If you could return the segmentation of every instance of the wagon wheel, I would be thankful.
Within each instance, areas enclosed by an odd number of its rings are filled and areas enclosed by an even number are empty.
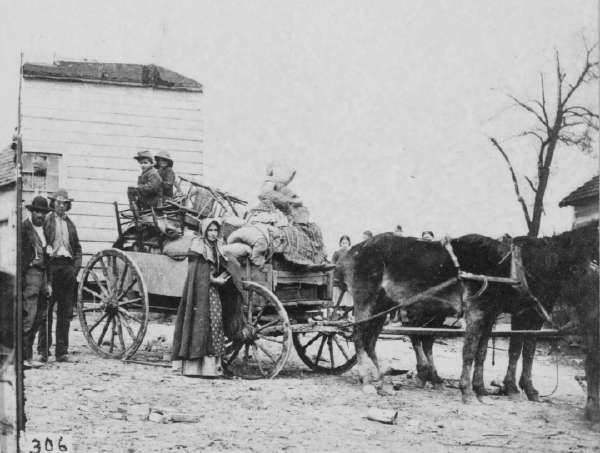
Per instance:
[[[322,331],[294,332],[292,337],[294,346],[299,357],[312,370],[328,374],[340,374],[352,368],[355,364],[357,359],[353,341],[351,328],[330,327],[328,330],[323,327]],[[343,296],[342,292],[334,307],[326,308],[323,319],[329,321],[348,321],[353,309],[339,306]]]
[[[148,294],[145,282],[138,266],[129,256],[117,249],[108,249],[99,252],[92,257],[83,270],[78,289],[77,307],[82,331],[90,347],[100,355],[106,358],[115,358],[119,359],[131,357],[142,343],[147,327],[149,312]]]
[[[226,353],[222,360],[226,372],[245,379],[252,379],[273,378],[279,373],[287,360],[291,349],[291,329],[287,313],[283,305],[275,295],[260,284],[249,281],[243,281],[243,288],[245,292],[242,308],[243,327],[237,338],[226,345]]]

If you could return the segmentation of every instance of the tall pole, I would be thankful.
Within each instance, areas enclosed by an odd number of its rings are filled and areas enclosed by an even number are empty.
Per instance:
[[[23,310],[21,260],[22,239],[21,235],[22,225],[22,151],[21,128],[21,100],[23,73],[23,52],[20,56],[18,103],[17,138],[16,155],[16,250],[15,289],[15,340],[14,344],[16,349],[15,358],[17,413],[17,445],[19,445],[20,437],[22,432],[25,428],[25,417],[24,404],[25,400],[24,387],[23,358]]]

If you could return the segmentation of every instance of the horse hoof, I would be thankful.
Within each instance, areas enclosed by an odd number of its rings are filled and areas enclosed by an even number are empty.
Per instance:
[[[364,384],[362,388],[363,393],[371,395],[373,394],[377,394],[377,390],[375,386],[371,384]]]
[[[528,396],[529,401],[535,402],[539,402],[541,401],[538,393],[536,392],[530,392],[532,393],[527,393],[527,398]]]
[[[473,397],[474,395],[470,393],[463,393],[462,396],[462,402],[467,405],[473,404],[477,402]]]
[[[438,391],[442,390],[446,387],[445,386],[443,382],[435,382],[437,383],[433,383],[433,388]]]
[[[487,398],[483,395],[477,395],[476,397],[478,402],[485,405],[492,405],[488,398]]]
[[[418,388],[424,388],[426,384],[426,381],[422,379],[417,376],[415,379],[415,383]]]
[[[521,400],[521,394],[518,392],[509,392],[505,395],[512,401],[517,401]]]

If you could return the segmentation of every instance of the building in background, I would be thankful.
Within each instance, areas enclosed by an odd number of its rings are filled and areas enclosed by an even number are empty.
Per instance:
[[[599,211],[599,177],[595,176],[569,194],[559,202],[559,207],[572,206],[574,209],[574,218],[572,226],[573,229],[584,225],[600,218]]]
[[[198,82],[161,67],[150,65],[60,61],[53,64],[24,64],[21,100],[21,134],[23,146],[23,197],[26,204],[35,194],[48,195],[60,187],[64,187],[75,201],[70,214],[77,226],[86,263],[86,257],[111,246],[117,237],[115,214],[113,202],[117,201],[124,209],[128,203],[127,186],[136,186],[139,167],[133,157],[139,150],[149,150],[153,155],[162,150],[168,151],[175,162],[174,170],[178,175],[199,179],[203,176],[202,87]]]

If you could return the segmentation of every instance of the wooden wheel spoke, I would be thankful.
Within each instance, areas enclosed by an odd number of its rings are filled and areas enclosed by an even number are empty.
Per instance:
[[[112,353],[114,349],[115,345],[116,325],[115,317],[113,316],[111,324],[112,326],[111,333],[111,337],[109,349],[109,353],[113,354]]]
[[[269,336],[261,334],[257,334],[258,337],[264,340],[277,343],[280,344],[284,344],[284,342],[283,340],[279,340]]]
[[[122,306],[138,302],[142,301],[142,298],[140,297],[133,299],[124,299],[120,300],[118,305],[121,306]]]
[[[100,279],[93,269],[90,269],[89,275],[91,275],[95,282],[97,284],[101,291],[104,296],[103,299],[108,297],[109,299],[110,295],[107,288],[102,284]]]
[[[126,350],[126,348],[123,333],[122,325],[119,316],[115,316],[114,318],[117,326],[117,332],[119,341],[121,345],[122,351]]]
[[[266,308],[266,306],[263,306],[257,314],[255,319],[253,323],[252,321],[252,325],[255,326],[257,325],[262,315]]]
[[[121,273],[117,282],[115,294],[116,293],[120,298],[122,293],[123,288],[129,268],[129,264],[126,262]]]
[[[311,340],[301,347],[302,351],[306,351],[306,349],[318,339],[322,335],[319,333],[317,333]]]
[[[100,266],[103,274],[106,280],[106,281],[107,288],[109,296],[113,294],[113,282],[109,274],[108,269],[105,262],[104,261],[103,257],[100,257],[99,260]]]
[[[263,376],[267,375],[267,374],[263,368],[261,361],[258,358],[258,349],[256,344],[254,343],[253,342],[252,346],[256,360],[258,366],[260,371]]]
[[[270,352],[265,349],[264,347],[257,343],[253,343],[253,346],[257,347],[275,364],[277,364],[277,362]],[[257,356],[257,362],[260,363],[260,359],[259,361]]]
[[[143,321],[139,319],[131,314],[126,310],[121,307],[119,307],[118,310],[122,315],[138,323],[143,324]]]
[[[323,337],[317,353],[317,355],[315,359],[315,364],[319,365],[318,364],[319,360],[320,361],[324,345],[326,341],[327,337],[323,335]]]
[[[108,313],[104,313],[89,329],[90,334],[102,321],[102,320],[108,316]]]
[[[101,348],[103,343],[104,337],[107,331],[112,319],[110,315],[109,315],[105,324],[102,331],[98,341],[98,344]]]
[[[332,337],[330,336],[327,341],[329,350],[330,360],[330,368],[332,369],[334,368],[334,364],[333,345]]]
[[[257,333],[262,331],[267,328],[272,326],[280,322],[280,319],[276,319],[278,318],[275,319],[260,327],[257,331]]]
[[[127,319],[123,314],[119,312],[119,315],[121,319],[122,317],[123,324],[125,327],[129,335],[132,339],[133,340],[135,340],[136,337]]]
[[[89,312],[97,311],[100,309],[102,309],[102,304],[98,304],[98,306],[96,307],[86,307],[81,309],[80,311],[84,313]]]
[[[239,352],[242,348],[243,344],[239,344],[239,346],[236,346],[228,360],[226,364],[226,366],[229,366],[235,359],[239,353]]]
[[[94,296],[95,297],[100,299],[103,300],[104,298],[102,295],[95,291],[83,285],[82,290]]]
[[[333,340],[336,344],[344,356],[347,361],[351,360],[351,359],[346,352],[336,336],[333,336]]]
[[[134,276],[131,282],[125,290],[126,291],[120,292],[122,293],[117,294],[117,300],[119,300],[120,299],[132,289],[134,285],[138,283],[138,281],[137,277]]]

